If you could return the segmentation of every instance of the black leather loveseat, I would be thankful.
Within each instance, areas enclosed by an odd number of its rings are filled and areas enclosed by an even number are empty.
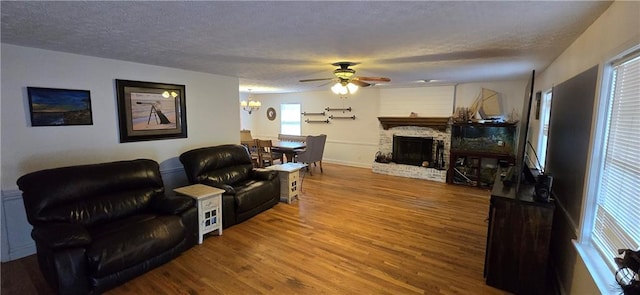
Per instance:
[[[170,260],[197,243],[197,211],[191,198],[180,196],[165,197],[163,184],[157,163],[152,160],[141,159],[135,160],[58,168],[39,171],[27,174],[18,179],[17,183],[22,192],[28,220],[33,226],[32,236],[36,243],[38,260],[43,276],[58,294],[97,294],[120,284]]]
[[[220,188],[225,190],[222,196],[222,204],[223,228],[229,227],[246,220],[274,206],[279,202],[280,190],[280,183],[277,171],[262,169],[253,167],[251,157],[245,146],[229,144],[196,149],[185,152],[179,158],[183,165],[188,179],[191,184],[199,183]]]

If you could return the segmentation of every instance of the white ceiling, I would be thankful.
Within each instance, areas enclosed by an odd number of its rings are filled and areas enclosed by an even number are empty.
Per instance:
[[[323,82],[299,83],[299,79],[332,78],[333,63],[340,61],[359,62],[354,68],[359,76],[382,76],[392,78],[386,87],[411,85],[414,81],[428,79],[442,80],[448,83],[519,79],[527,77],[533,69],[541,72],[588,27],[611,3],[599,1],[541,1],[419,2],[309,1],[163,2],[111,1],[55,2],[1,1],[2,20],[1,41],[5,43],[230,76],[239,77],[241,90],[251,89],[255,93],[272,93],[317,90]]]

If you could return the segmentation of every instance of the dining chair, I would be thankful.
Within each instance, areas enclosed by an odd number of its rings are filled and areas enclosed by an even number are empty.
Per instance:
[[[252,139],[250,140],[243,140],[241,141],[241,145],[245,146],[248,150],[251,157],[253,163],[255,167],[262,167],[261,164],[260,156],[259,151],[258,140],[256,139]]]
[[[278,136],[278,140],[285,141],[304,142],[305,142],[306,138],[306,136],[300,135],[294,135],[284,134],[280,133]]]
[[[324,148],[326,141],[327,135],[323,134],[317,136],[313,136],[309,135],[306,139],[306,149],[297,153],[296,156],[296,161],[300,163],[304,163],[308,165],[307,169],[309,172],[310,176],[312,176],[312,172],[310,168],[312,162],[315,168],[319,161],[321,174],[323,173],[322,162]]]
[[[275,160],[279,160],[281,165],[282,164],[285,163],[285,153],[275,147],[272,147],[271,149],[274,161]]]
[[[271,140],[257,140],[258,149],[259,153],[259,159],[261,167],[269,166],[274,165],[274,160],[278,160],[277,159],[272,150],[273,145]],[[280,160],[282,164],[282,160],[280,159]]]
[[[248,141],[253,140],[250,130],[240,130],[240,138],[241,142],[244,141]]]

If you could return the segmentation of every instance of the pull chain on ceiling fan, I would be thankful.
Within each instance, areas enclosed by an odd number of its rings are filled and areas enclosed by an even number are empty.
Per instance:
[[[390,82],[390,79],[385,77],[363,77],[355,76],[355,70],[348,67],[358,64],[351,62],[338,62],[331,65],[340,67],[333,71],[334,78],[307,79],[299,80],[299,82],[311,82],[332,80],[336,82],[331,88],[334,93],[343,95],[355,93],[358,89],[358,87],[367,87],[373,84],[364,81],[379,82]]]

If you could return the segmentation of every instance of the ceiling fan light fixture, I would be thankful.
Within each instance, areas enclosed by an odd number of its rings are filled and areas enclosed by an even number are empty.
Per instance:
[[[358,90],[359,89],[358,86],[352,83],[348,83],[347,85],[348,91],[352,94],[356,93]]]
[[[331,87],[331,89],[333,93],[341,95],[352,94],[356,93],[358,89],[359,89],[357,85],[350,83],[338,82]]]
[[[340,67],[333,71],[335,78],[328,78],[306,79],[298,80],[301,82],[308,82],[332,80],[338,83],[333,84],[331,88],[332,92],[339,95],[355,94],[360,87],[366,87],[376,85],[372,82],[390,82],[390,78],[382,77],[365,77],[355,76],[356,71],[348,67],[358,63],[346,62],[338,62],[331,65],[338,66]],[[324,84],[320,86],[327,85]]]
[[[348,93],[348,88],[344,85],[341,83],[339,82],[335,84],[331,89],[335,94],[344,95]]]
[[[339,69],[334,70],[334,75],[339,78],[342,79],[349,79],[355,74],[355,70],[347,68],[345,69],[341,68],[337,68]]]
[[[331,88],[332,92],[334,92],[336,94],[340,94],[340,89],[341,91],[342,85],[339,83],[334,84]]]

